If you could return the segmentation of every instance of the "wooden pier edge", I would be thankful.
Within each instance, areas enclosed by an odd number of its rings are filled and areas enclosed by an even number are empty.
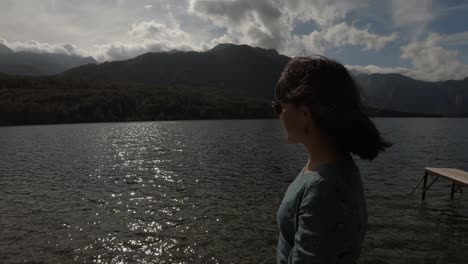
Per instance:
[[[426,193],[429,188],[440,178],[445,178],[452,181],[450,199],[453,200],[454,193],[458,191],[463,195],[462,186],[468,186],[468,172],[462,170],[451,168],[443,168],[425,167],[425,171],[424,174],[419,181],[410,194],[411,196],[419,185],[423,182],[421,200],[425,200]],[[427,186],[428,176],[435,176],[434,180]]]

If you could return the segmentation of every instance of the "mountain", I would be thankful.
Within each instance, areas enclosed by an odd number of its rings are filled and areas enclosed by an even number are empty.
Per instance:
[[[21,52],[15,52],[4,45],[0,43],[0,72],[16,75],[30,75],[34,76],[43,75],[51,75],[58,74],[68,69],[87,64],[91,64],[98,63],[91,57],[83,57],[72,55],[45,53]]]
[[[5,55],[9,55],[14,53],[14,51],[10,49],[6,46],[0,43],[0,56]]]
[[[186,51],[147,53],[131,59],[123,61],[106,62],[98,65],[88,65],[75,68],[64,72],[64,76],[80,78],[93,81],[97,80],[120,81],[154,85],[179,84],[194,86],[213,86],[222,88],[227,94],[249,96],[259,98],[270,98],[274,95],[272,90],[282,69],[290,58],[279,54],[274,50],[267,50],[259,48],[253,48],[246,45],[221,44],[205,52]]]
[[[20,125],[43,124],[139,121],[162,120],[227,119],[266,118],[275,118],[270,100],[238,96],[228,96],[221,89],[213,87],[169,86],[156,86],[119,82],[93,82],[58,76],[13,76],[0,73],[0,125]],[[428,116],[412,113],[406,113],[370,108],[368,113],[372,116],[390,116],[395,117]]]
[[[445,115],[449,115],[468,114],[468,79],[436,82],[428,82],[415,80],[399,74],[374,74],[368,75],[360,73],[357,77],[370,103],[383,108],[400,111],[424,113],[439,113]]]
[[[218,87],[230,95],[253,97],[270,100],[273,96],[273,89],[285,64],[289,61],[289,57],[280,54],[274,49],[269,50],[246,45],[220,44],[205,52],[184,51],[173,50],[169,52],[163,52],[147,53],[129,60],[109,62],[96,65],[85,65],[65,71],[62,76],[77,78],[90,81],[118,81],[154,85],[170,85],[177,84],[181,85]],[[402,112],[453,115],[468,115],[468,79],[439,82],[427,82],[415,80],[399,74],[354,74],[368,97],[369,106]]]

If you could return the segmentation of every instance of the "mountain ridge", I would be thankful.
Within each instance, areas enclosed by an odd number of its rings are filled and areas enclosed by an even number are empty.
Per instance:
[[[74,55],[59,54],[53,53],[39,53],[24,51],[15,52],[6,46],[7,45],[0,44],[0,72],[15,75],[25,75],[34,76],[59,74],[68,69],[87,64],[94,64],[98,62],[93,57],[82,57]]]
[[[132,83],[149,86],[168,86],[191,87],[215,87],[223,92],[226,96],[237,97],[241,96],[265,100],[271,100],[274,96],[274,87],[285,65],[291,58],[287,56],[280,54],[274,49],[264,49],[243,44],[221,43],[206,51],[188,51],[172,50],[168,52],[148,52],[130,59],[126,60],[84,64],[64,71],[56,76],[80,80],[87,82]],[[435,114],[452,116],[468,114],[468,77],[462,80],[453,80],[434,82],[421,81],[396,73],[380,73],[368,74],[351,71],[359,83],[365,95],[367,104],[376,108],[408,113]],[[24,57],[35,59],[39,66],[42,58],[51,57],[55,71],[59,71],[67,57],[55,58],[65,55],[32,55],[26,52],[13,53],[19,58]],[[39,68],[30,65],[18,63],[8,67],[13,71],[27,71],[36,75],[43,75]],[[10,53],[7,49],[0,47],[6,53]]]
[[[10,49],[10,48],[5,45],[0,43],[0,55],[3,55],[10,54],[14,53],[14,51]]]
[[[117,81],[132,82],[151,85],[159,85],[180,84],[196,86],[213,86],[222,88],[227,94],[239,96],[249,96],[254,98],[269,99],[273,97],[274,87],[284,66],[291,58],[280,54],[274,49],[269,50],[241,44],[222,43],[205,52],[192,51],[180,52],[149,52],[128,60],[113,62],[107,62],[96,65],[85,65],[65,71],[62,76],[80,78],[90,81]],[[454,80],[434,82],[420,81],[407,76],[395,73],[380,73],[368,74],[353,74],[359,82],[369,101],[370,105],[396,111],[433,114],[436,108],[436,113],[450,115],[468,113],[468,77],[462,80]]]

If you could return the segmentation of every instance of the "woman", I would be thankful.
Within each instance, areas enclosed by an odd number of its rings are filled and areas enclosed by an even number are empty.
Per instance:
[[[295,57],[287,63],[275,88],[275,100],[271,103],[281,121],[289,143],[303,143],[309,154],[308,162],[287,189],[277,213],[279,232],[277,248],[277,263],[357,263],[367,228],[367,214],[366,201],[359,170],[351,156],[354,154],[365,160],[373,160],[379,153],[393,144],[383,139],[373,123],[367,115],[367,110],[361,98],[361,90],[350,74],[342,64],[322,56],[314,57]]]

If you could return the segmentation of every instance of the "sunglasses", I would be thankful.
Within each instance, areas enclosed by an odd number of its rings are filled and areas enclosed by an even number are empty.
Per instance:
[[[286,101],[284,100],[276,100],[272,101],[272,107],[275,114],[275,115],[279,117],[283,110],[283,105],[280,103],[286,103]]]

